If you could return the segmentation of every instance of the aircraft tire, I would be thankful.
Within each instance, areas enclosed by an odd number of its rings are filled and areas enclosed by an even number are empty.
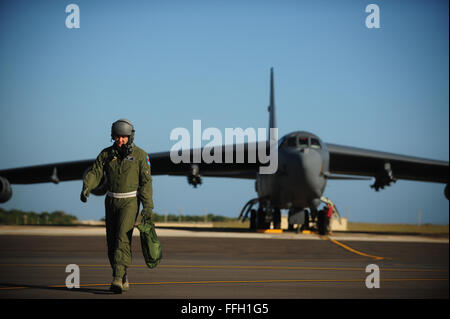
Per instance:
[[[279,208],[275,208],[273,214],[273,228],[276,229],[281,229],[281,212]]]
[[[318,230],[320,235],[328,235],[329,231],[329,219],[325,213],[323,212],[319,212],[318,217]]]
[[[259,207],[257,211],[257,216],[256,221],[257,229],[265,229],[265,210],[263,208]]]
[[[250,212],[250,230],[256,230],[257,228],[257,213],[255,209],[252,209]]]
[[[294,212],[291,208],[288,212],[288,231],[293,231],[294,229],[294,225],[290,223],[289,222],[290,217],[294,214]]]

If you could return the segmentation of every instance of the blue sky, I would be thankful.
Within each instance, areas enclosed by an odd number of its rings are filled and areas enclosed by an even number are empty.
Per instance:
[[[192,131],[192,121],[200,118],[203,127],[229,128],[268,127],[269,69],[274,66],[277,115],[280,137],[292,131],[305,130],[315,133],[325,142],[448,161],[449,157],[449,62],[448,1],[184,1],[6,1],[0,2],[0,132],[3,136],[0,169],[66,161],[94,159],[103,147],[110,145],[110,124],[120,118],[128,118],[135,124],[137,145],[149,152],[168,151],[176,143],[168,138],[175,127],[184,127]],[[422,223],[448,223],[448,200],[443,196],[444,184],[401,181],[382,191],[374,192],[369,186],[371,181],[330,181],[325,193],[351,221],[372,222],[416,223],[419,209]],[[236,217],[243,205],[255,195],[253,181],[204,177],[202,186],[194,190],[183,177],[153,176],[155,211],[162,213],[202,214],[206,212]],[[87,204],[80,203],[81,180],[57,184],[13,185],[13,198],[1,207],[41,212],[63,210],[82,219],[99,219],[104,216],[103,197],[91,196]],[[381,29],[367,29],[365,6],[374,2],[380,7]],[[66,29],[66,5],[76,3],[80,9],[80,29]]]

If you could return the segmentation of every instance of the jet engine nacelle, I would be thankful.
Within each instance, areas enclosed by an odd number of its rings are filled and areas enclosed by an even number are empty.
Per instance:
[[[191,173],[187,176],[188,182],[189,184],[194,186],[194,188],[198,187],[196,186],[203,183],[202,182],[201,176],[199,172],[199,168],[198,165],[192,165],[191,168]]]
[[[4,203],[8,201],[12,196],[12,190],[9,182],[6,178],[0,177],[0,203]]]
[[[99,184],[95,189],[91,190],[91,193],[97,196],[101,196],[105,195],[108,190],[107,187],[107,179],[105,174],[104,174]],[[83,174],[83,180],[86,175],[92,168],[92,166],[91,166],[87,168]]]

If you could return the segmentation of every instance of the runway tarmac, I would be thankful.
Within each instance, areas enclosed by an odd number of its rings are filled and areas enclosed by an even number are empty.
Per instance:
[[[93,299],[100,298],[109,300],[124,299],[184,299],[195,303],[195,299],[252,299],[256,302],[266,299],[344,299],[353,298],[372,299],[449,298],[449,253],[448,238],[363,234],[338,234],[328,237],[290,233],[278,234],[259,234],[242,231],[227,232],[216,230],[171,229],[157,228],[163,248],[163,260],[156,269],[148,269],[143,261],[137,229],[133,241],[133,264],[129,269],[130,291],[117,295],[110,293],[111,272],[106,253],[106,241],[103,228],[77,228],[65,228],[66,233],[54,227],[52,232],[36,233],[46,229],[42,227],[16,229],[3,226],[0,230],[0,299],[19,298],[68,299]],[[71,273],[66,271],[66,265],[77,264],[80,274],[80,288],[67,289],[65,280]],[[376,279],[376,272],[366,272],[367,265],[377,265],[379,270],[379,288],[367,288],[366,283],[367,277]]]

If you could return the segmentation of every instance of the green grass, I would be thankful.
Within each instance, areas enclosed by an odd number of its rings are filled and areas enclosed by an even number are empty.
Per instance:
[[[449,225],[439,225],[425,224],[420,226],[408,224],[389,224],[367,223],[363,223],[349,222],[347,231],[377,232],[409,233],[413,233],[418,234],[418,233],[427,234],[449,234]],[[233,221],[217,222],[213,222],[213,228],[249,228],[249,220],[243,223],[238,220],[231,220]]]
[[[213,227],[216,228],[249,228],[249,221],[242,222],[238,220],[230,220],[232,221],[214,222],[213,223]]]
[[[377,232],[387,232],[410,233],[437,234],[449,234],[449,225],[439,225],[425,224],[420,226],[416,225],[406,224],[388,224],[366,223],[362,223],[348,222],[348,230],[351,231]]]

